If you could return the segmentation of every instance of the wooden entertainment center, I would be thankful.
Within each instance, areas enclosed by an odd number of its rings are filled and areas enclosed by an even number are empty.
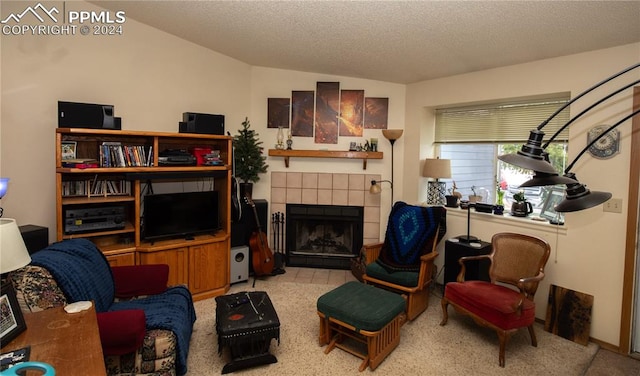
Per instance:
[[[232,136],[136,131],[124,131],[76,128],[57,128],[56,133],[56,241],[81,237],[93,241],[102,251],[111,265],[130,265],[164,263],[170,266],[169,285],[186,284],[196,301],[226,293],[230,285],[229,268],[231,216],[231,160]],[[202,181],[210,181],[214,190],[218,192],[220,230],[215,233],[196,235],[191,238],[170,239],[151,242],[144,240],[141,229],[144,186],[152,181],[169,182]],[[194,148],[219,150],[220,165],[159,165],[158,152],[169,149],[192,151]],[[75,155],[72,162],[63,158],[63,147]],[[108,157],[110,166],[104,167]]]

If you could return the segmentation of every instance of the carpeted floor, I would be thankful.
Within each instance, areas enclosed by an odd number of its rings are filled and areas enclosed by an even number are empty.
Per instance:
[[[438,297],[432,296],[428,310],[412,322],[406,324],[402,327],[400,344],[374,372],[383,375],[555,375],[582,375],[598,350],[598,346],[592,343],[585,347],[544,331],[542,324],[536,327],[538,347],[531,347],[527,330],[520,330],[511,338],[506,350],[506,368],[498,367],[498,340],[495,332],[480,327],[466,317],[459,315],[450,306],[448,325],[440,327],[441,311]],[[281,342],[271,341],[271,351],[278,359],[278,363],[235,372],[238,374],[257,375],[357,375],[360,359],[337,348],[326,356],[318,343],[318,329],[319,321],[316,311],[316,301],[319,296],[336,287],[324,284],[306,284],[268,280],[258,280],[254,289],[249,283],[234,284],[229,293],[244,291],[267,291],[278,314],[281,325]],[[188,361],[189,375],[219,375],[228,358],[228,352],[223,352],[222,358],[217,351],[217,336],[215,330],[215,299],[209,299],[195,303],[198,318],[195,324]]]

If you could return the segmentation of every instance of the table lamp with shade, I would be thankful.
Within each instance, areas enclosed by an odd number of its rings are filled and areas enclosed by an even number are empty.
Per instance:
[[[8,307],[12,308],[8,311],[3,309],[2,316],[3,327],[1,340],[3,346],[17,336],[27,328],[22,314],[17,303],[15,290],[12,283],[6,283],[5,278],[8,273],[16,270],[25,266],[31,262],[31,258],[25,244],[18,226],[14,219],[6,218],[0,218],[0,278],[2,281],[2,294]],[[14,324],[7,328],[4,327],[5,321]],[[5,317],[5,314],[10,316]]]
[[[0,273],[3,274],[16,270],[30,263],[31,262],[31,258],[25,244],[18,226],[14,219],[6,218],[0,218]]]
[[[425,160],[421,176],[435,179],[428,182],[427,197],[427,205],[445,205],[446,183],[438,181],[440,179],[451,178],[451,167],[450,160],[446,159],[428,159]]]

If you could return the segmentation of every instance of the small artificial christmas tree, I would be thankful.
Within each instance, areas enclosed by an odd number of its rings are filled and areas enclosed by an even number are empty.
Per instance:
[[[236,163],[235,174],[243,183],[254,183],[260,180],[259,174],[267,172],[268,165],[265,163],[266,158],[262,153],[262,142],[257,139],[258,134],[254,130],[250,129],[250,123],[247,117],[242,124],[243,128],[239,130],[239,134],[234,137],[234,143]]]

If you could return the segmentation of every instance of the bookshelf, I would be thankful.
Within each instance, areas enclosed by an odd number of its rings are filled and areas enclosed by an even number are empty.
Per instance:
[[[229,290],[229,265],[231,217],[231,136],[180,133],[108,130],[77,128],[57,128],[56,134],[56,241],[81,237],[89,239],[99,247],[111,265],[128,265],[158,263],[167,263],[170,267],[170,284],[188,284],[195,299],[202,299],[222,294]],[[152,243],[143,241],[141,226],[141,209],[145,182],[157,180],[182,182],[209,178],[219,195],[219,206],[220,230],[214,233],[200,235],[192,239],[176,239],[162,240]],[[159,165],[158,152],[169,149],[191,150],[204,148],[219,151],[219,164],[190,166],[172,165]],[[67,145],[73,145],[74,155],[70,155]]]

